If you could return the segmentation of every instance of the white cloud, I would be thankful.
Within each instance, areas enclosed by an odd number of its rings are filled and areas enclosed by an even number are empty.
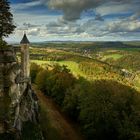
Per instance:
[[[45,25],[50,22],[56,21],[59,16],[51,15],[39,15],[24,13],[13,13],[14,15],[14,22],[21,26],[23,25],[23,23],[27,22],[32,24],[39,25]]]
[[[108,23],[108,27],[107,27],[110,32],[130,32],[139,31],[140,33],[140,21],[138,20],[128,20],[124,19],[126,20],[119,20],[121,21],[117,20],[119,21],[114,21],[110,23]]]
[[[136,12],[140,11],[140,1],[136,0],[102,0],[39,0],[43,3],[47,4],[50,8],[60,10],[62,11],[64,15],[63,16],[64,19],[67,20],[72,21],[70,20],[75,20],[79,19],[82,13],[83,12],[90,9],[93,9],[99,13],[101,13],[103,15],[114,13],[123,12],[128,12],[130,10],[134,10],[132,11]]]
[[[13,4],[11,5],[12,9],[12,11],[22,10],[25,9],[30,8],[36,6],[41,5],[40,1],[34,1],[30,2],[24,3]]]
[[[125,13],[133,10],[134,6],[133,8],[130,3],[120,4],[122,3],[108,3],[103,5],[102,5],[96,8],[96,12],[100,14],[102,16],[106,15],[113,14]]]

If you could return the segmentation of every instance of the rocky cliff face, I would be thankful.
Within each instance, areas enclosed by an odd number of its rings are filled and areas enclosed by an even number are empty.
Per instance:
[[[2,137],[6,137],[10,136],[10,139],[12,139],[11,135],[12,136],[16,139],[20,139],[24,122],[30,121],[31,122],[37,123],[38,119],[38,105],[37,98],[33,91],[31,87],[30,80],[28,79],[23,79],[21,76],[21,71],[20,66],[17,61],[16,56],[12,48],[7,48],[5,49],[0,49],[0,138]]]

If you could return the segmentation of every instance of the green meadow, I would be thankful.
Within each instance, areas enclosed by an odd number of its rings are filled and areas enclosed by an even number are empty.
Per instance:
[[[87,76],[80,70],[78,65],[80,65],[76,62],[72,61],[49,61],[35,60],[31,60],[32,63],[35,63],[41,66],[45,67],[47,65],[51,65],[52,66],[57,64],[63,66],[63,65],[67,66],[68,70],[69,68],[71,72],[76,76],[81,76],[86,78]]]
[[[121,54],[119,54],[115,53],[117,54],[112,54],[104,55],[102,59],[103,61],[107,59],[111,58],[115,60],[119,59],[120,58],[124,56]]]

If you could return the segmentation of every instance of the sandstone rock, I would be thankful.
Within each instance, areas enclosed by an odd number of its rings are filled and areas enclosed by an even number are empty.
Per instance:
[[[12,48],[8,48],[4,49],[0,49],[0,134],[4,135],[6,134],[10,134],[12,133],[15,137],[15,139],[19,139],[20,137],[23,125],[24,122],[29,121],[36,123],[38,122],[38,103],[37,98],[32,90],[30,80],[26,79],[25,81],[21,75],[21,71],[20,66],[17,61],[15,54]]]

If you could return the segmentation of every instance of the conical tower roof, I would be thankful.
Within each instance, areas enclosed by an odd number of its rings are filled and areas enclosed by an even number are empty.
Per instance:
[[[20,43],[21,44],[29,44],[30,43],[25,33]]]

